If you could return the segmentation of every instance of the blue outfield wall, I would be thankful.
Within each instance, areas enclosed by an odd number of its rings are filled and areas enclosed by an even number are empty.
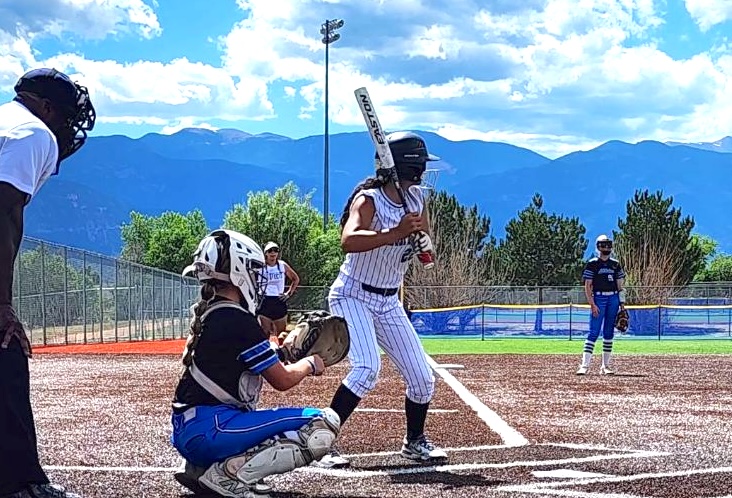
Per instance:
[[[490,337],[584,338],[589,330],[590,311],[588,305],[577,304],[555,305],[504,305],[485,304],[444,309],[412,310],[410,318],[420,336]],[[630,317],[629,331],[623,335],[630,337],[668,339],[674,338],[709,339],[732,338],[732,305],[727,298],[719,298],[707,305],[695,305],[693,299],[677,299],[670,305],[627,305]]]

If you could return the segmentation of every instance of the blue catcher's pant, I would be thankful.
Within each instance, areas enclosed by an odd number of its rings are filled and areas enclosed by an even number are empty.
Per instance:
[[[288,431],[297,431],[313,419],[322,416],[322,411],[314,408],[282,408],[251,411],[247,412],[228,405],[196,406],[180,414],[172,414],[173,433],[170,441],[184,459],[199,467],[208,467],[214,463],[223,461],[232,456],[241,454],[270,438]]]
[[[599,315],[596,317],[590,313],[590,328],[587,341],[594,343],[598,338],[602,330],[604,341],[612,341],[614,337],[614,324],[620,305],[619,298],[619,294],[615,293],[611,295],[605,295],[598,293],[594,293],[594,299],[595,303],[599,309]]]

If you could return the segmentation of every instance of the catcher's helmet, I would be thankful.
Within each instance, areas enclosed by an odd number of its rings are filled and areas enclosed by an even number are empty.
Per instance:
[[[52,130],[57,137],[59,153],[59,163],[73,154],[83,146],[87,138],[87,133],[95,127],[96,113],[89,96],[88,89],[71,80],[67,75],[53,68],[40,68],[29,71],[20,77],[14,88],[16,94],[27,93],[49,100],[52,104],[63,117],[64,123],[61,129]],[[54,173],[58,172],[58,167]]]
[[[389,134],[386,138],[390,148],[393,157],[398,178],[402,181],[411,181],[416,183],[420,183],[428,161],[438,161],[440,158],[428,152],[424,139],[419,135],[415,133],[402,131]],[[377,153],[376,157],[377,176],[388,178],[387,171],[383,169]]]
[[[259,245],[250,238],[240,233],[233,231],[221,229],[212,232],[201,240],[193,256],[193,263],[183,270],[182,275],[193,275],[200,281],[215,280],[229,282],[236,286],[240,291],[243,298],[242,306],[254,315],[261,298],[266,282],[262,269],[265,264],[264,254]]]

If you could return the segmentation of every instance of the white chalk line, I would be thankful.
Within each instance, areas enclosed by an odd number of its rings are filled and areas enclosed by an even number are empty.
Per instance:
[[[356,408],[355,412],[381,413],[379,412],[388,413],[404,413],[404,409],[396,409],[374,408]],[[455,409],[428,409],[428,413],[445,414],[459,413],[459,410]]]
[[[426,355],[427,360],[431,367],[477,415],[482,420],[496,433],[500,436],[504,444],[511,446],[524,446],[529,444],[529,441],[517,431],[506,423],[497,413],[486,406],[478,397],[473,394],[447,370],[443,368],[432,358],[428,355]]]
[[[66,471],[85,471],[108,472],[148,472],[152,473],[161,472],[175,472],[180,467],[142,466],[80,466],[49,465],[42,467],[47,470]],[[457,452],[480,451],[506,449],[510,446],[500,445],[481,445],[479,446],[473,446],[445,448],[448,453]],[[359,453],[342,455],[347,458],[358,458],[388,456],[400,455],[400,451],[385,451],[383,452]]]
[[[554,489],[564,487],[597,484],[628,482],[636,481],[646,479],[654,479],[678,477],[687,477],[695,475],[722,473],[732,473],[732,467],[721,467],[717,468],[695,469],[680,471],[675,471],[614,476],[591,478],[584,478],[557,482],[537,483],[518,485],[513,485],[496,488],[500,491],[509,491],[527,493],[558,494],[568,496],[577,496],[575,491]],[[586,494],[581,496],[610,496],[604,494],[594,493],[590,494]]]
[[[334,477],[353,478],[385,477],[398,475],[462,471],[470,470],[501,469],[520,467],[552,466],[613,460],[641,458],[647,458],[658,454],[641,451],[633,453],[619,453],[550,460],[536,460],[495,463],[472,463],[423,466],[371,471],[365,470],[339,469],[324,469],[313,467],[298,468],[295,472],[304,472],[321,474]]]

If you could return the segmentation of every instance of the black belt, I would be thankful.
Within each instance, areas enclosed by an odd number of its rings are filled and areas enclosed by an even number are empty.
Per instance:
[[[361,287],[364,291],[385,296],[391,296],[397,294],[399,288],[380,288],[376,287],[363,283],[362,282]]]

